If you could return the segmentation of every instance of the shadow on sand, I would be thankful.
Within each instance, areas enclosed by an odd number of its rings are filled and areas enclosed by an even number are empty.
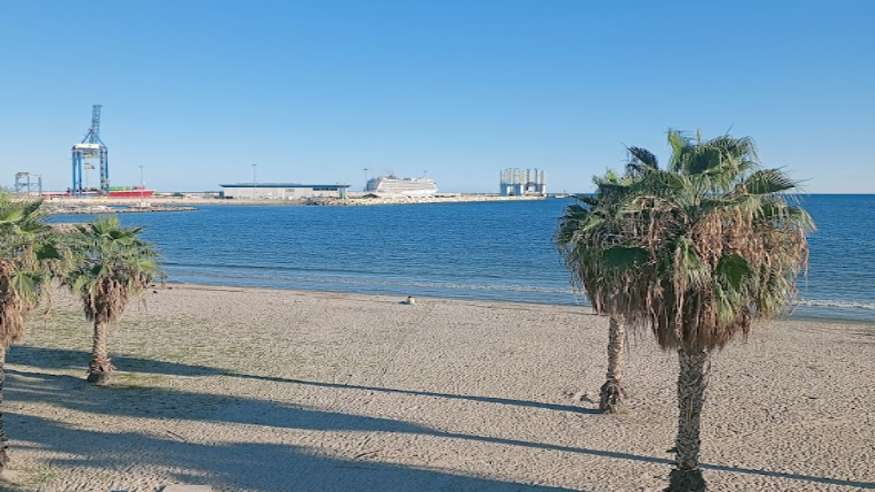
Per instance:
[[[325,450],[270,443],[235,442],[208,445],[189,442],[182,435],[160,426],[162,418],[170,421],[186,419],[304,430],[377,432],[427,435],[468,439],[474,436],[448,434],[402,421],[322,411],[254,399],[192,393],[155,388],[98,388],[71,376],[8,370],[7,399],[17,404],[48,401],[66,408],[91,413],[97,420],[113,415],[154,419],[146,432],[93,432],[70,427],[56,421],[7,410],[5,417],[7,431],[24,443],[13,442],[13,457],[16,447],[36,446],[76,458],[52,459],[52,466],[98,471],[135,469],[139,465],[175,470],[174,479],[180,483],[267,492],[328,491],[497,491],[563,492],[573,489],[516,483],[458,474],[454,470],[394,465],[370,460],[367,453],[347,459],[325,456]],[[234,435],[223,435],[222,440],[234,441]]]
[[[246,443],[207,445],[185,442],[168,432],[166,438],[155,437],[161,429],[152,429],[150,435],[133,433],[98,436],[108,449],[98,454],[93,448],[94,433],[69,428],[53,421],[8,411],[7,428],[9,434],[59,452],[88,457],[80,459],[54,460],[60,465],[104,469],[118,468],[139,462],[188,470],[178,476],[179,481],[197,484],[204,473],[217,477],[217,485],[269,492],[308,490],[420,490],[559,491],[568,489],[504,482],[454,474],[452,470],[407,467],[352,458],[347,460],[316,455],[311,450],[288,446]],[[319,431],[351,431],[413,434],[669,465],[674,464],[672,460],[647,456],[519,440],[442,431],[398,420],[354,415],[254,399],[177,391],[154,387],[126,388],[98,388],[71,376],[46,374],[38,371],[7,370],[9,378],[6,393],[7,402],[47,402],[96,415],[114,415],[160,419],[187,419]],[[546,408],[551,410],[581,412],[581,408],[516,400],[370,387],[238,374],[214,368],[115,356],[114,362],[126,371],[140,371],[150,374],[190,376],[223,376],[260,379],[294,385],[310,385],[333,388],[376,391]],[[55,368],[82,367],[89,354],[79,351],[46,349],[18,346],[11,351],[9,361],[37,367]],[[854,481],[709,464],[702,464],[708,469],[875,490],[875,483]],[[125,449],[112,451],[112,442],[125,442]]]
[[[358,390],[472,401],[510,405],[576,413],[597,414],[599,410],[577,406],[483,396],[465,395],[423,391],[398,389],[303,380],[277,377],[245,374],[209,367],[120,356],[112,356],[112,362],[120,371],[179,376],[227,376],[281,383],[286,383],[319,387]],[[10,352],[11,361],[50,369],[81,368],[84,375],[90,355],[81,351],[61,349],[52,349],[22,346],[13,346]]]

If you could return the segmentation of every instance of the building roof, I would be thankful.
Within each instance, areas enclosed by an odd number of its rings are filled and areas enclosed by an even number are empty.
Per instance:
[[[352,185],[346,184],[309,184],[287,183],[238,183],[236,184],[220,184],[219,186],[226,188],[321,188],[338,189],[350,187]]]

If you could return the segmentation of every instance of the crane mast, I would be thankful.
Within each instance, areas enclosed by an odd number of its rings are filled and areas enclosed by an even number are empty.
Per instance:
[[[102,105],[93,105],[92,112],[92,125],[89,131],[89,135],[93,135],[99,141],[100,117],[100,112]]]

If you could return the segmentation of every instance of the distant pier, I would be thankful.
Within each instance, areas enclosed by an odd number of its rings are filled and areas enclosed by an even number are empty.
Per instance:
[[[314,200],[308,204],[315,205],[342,206],[361,206],[384,205],[409,204],[451,203],[474,202],[517,201],[524,201],[543,200],[547,196],[539,195],[506,196],[481,194],[439,194],[434,196],[422,197],[392,196],[350,196],[345,199],[330,199]]]
[[[50,204],[45,206],[46,212],[51,215],[68,215],[133,213],[166,212],[174,212],[193,211],[197,208],[188,206],[119,206],[97,205],[78,205],[66,204],[62,205]]]

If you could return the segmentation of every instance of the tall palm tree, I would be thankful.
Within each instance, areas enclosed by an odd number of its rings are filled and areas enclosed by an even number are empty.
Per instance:
[[[633,295],[618,300],[612,307],[631,326],[649,326],[661,347],[677,351],[679,360],[678,389],[678,430],[675,442],[676,466],[670,476],[669,492],[699,492],[707,489],[699,467],[700,423],[710,365],[710,355],[735,337],[748,334],[753,319],[770,317],[783,312],[797,293],[795,281],[808,260],[807,234],[815,229],[811,217],[791,200],[789,194],[797,185],[780,170],[762,168],[752,139],[722,136],[711,140],[694,139],[674,130],[667,134],[673,152],[666,171],[654,166],[633,166],[639,175],[624,192],[613,221],[617,227],[613,245],[601,251],[594,267],[607,271],[606,278],[631,277],[637,285]]]
[[[78,230],[73,243],[73,250],[78,259],[78,267],[66,275],[63,283],[82,298],[85,317],[94,324],[92,352],[87,381],[97,384],[108,384],[114,367],[108,355],[108,326],[119,319],[131,297],[137,295],[162,272],[156,260],[158,253],[155,247],[138,236],[144,230],[139,227],[122,227],[116,216],[100,217],[91,224],[77,226]]]
[[[623,230],[619,209],[632,184],[641,177],[641,167],[656,167],[656,157],[645,149],[632,147],[628,150],[629,158],[626,172],[622,177],[609,170],[604,177],[593,177],[597,192],[592,196],[576,196],[577,203],[567,207],[556,234],[556,244],[572,276],[572,285],[586,294],[597,313],[609,315],[608,362],[606,381],[600,389],[600,410],[604,413],[617,413],[624,410],[626,403],[626,391],[622,381],[627,338],[625,322],[619,306],[640,300],[641,292],[633,270],[627,270],[618,275],[603,262],[610,259],[606,254],[612,247],[620,245],[621,234]]]
[[[43,221],[43,213],[40,200],[18,199],[5,192],[0,191],[0,403],[2,403],[2,394],[6,353],[10,346],[20,340],[24,333],[26,315],[39,304],[50,283],[53,272],[59,272],[60,256],[51,238],[51,230]],[[6,469],[8,461],[8,440],[0,413],[0,472]]]

